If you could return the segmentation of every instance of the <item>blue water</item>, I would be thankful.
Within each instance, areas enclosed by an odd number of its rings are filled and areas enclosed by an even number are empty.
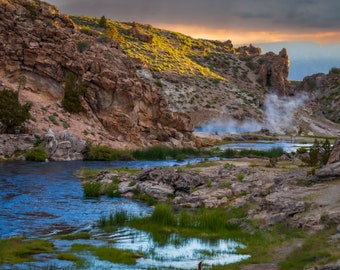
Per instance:
[[[178,162],[174,160],[162,161],[141,161],[85,162],[81,161],[67,162],[35,163],[31,162],[0,162],[0,238],[19,236],[46,238],[51,240],[59,251],[67,252],[73,243],[79,242],[94,245],[109,245],[119,248],[148,253],[147,257],[138,259],[136,265],[120,265],[100,260],[87,252],[76,254],[86,260],[85,269],[167,269],[171,267],[178,269],[196,269],[198,261],[203,260],[206,265],[221,264],[226,264],[242,260],[250,256],[236,254],[236,249],[243,246],[239,243],[228,239],[205,240],[197,238],[182,238],[177,235],[171,235],[167,243],[158,243],[149,233],[129,228],[123,228],[110,234],[102,232],[93,226],[101,217],[120,210],[124,210],[133,215],[147,215],[151,213],[152,209],[142,203],[122,198],[111,198],[104,196],[97,199],[84,199],[80,180],[75,176],[75,172],[83,167],[101,169],[117,167],[144,168],[159,166],[169,166],[202,160],[200,159],[190,159],[183,162]],[[58,260],[55,253],[47,256],[38,254],[36,261],[13,266],[9,265],[0,266],[1,269],[45,269],[52,266],[61,269],[73,269],[72,262]],[[68,241],[55,239],[50,237],[59,234],[75,233],[79,231],[91,231],[97,239]],[[214,252],[214,256],[205,256],[206,251]],[[175,237],[176,241],[170,240]]]

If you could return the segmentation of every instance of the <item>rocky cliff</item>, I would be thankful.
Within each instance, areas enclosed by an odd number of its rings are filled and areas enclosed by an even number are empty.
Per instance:
[[[183,113],[174,113],[168,107],[167,101],[157,87],[138,78],[132,61],[120,48],[115,40],[85,33],[68,17],[61,14],[54,6],[38,1],[15,0],[11,1],[2,0],[0,4],[0,80],[3,87],[20,90],[19,99],[24,102],[31,102],[33,106],[31,111],[33,118],[27,125],[29,132],[46,132],[50,128],[58,132],[66,128],[77,137],[118,147],[133,147],[161,143],[178,146],[194,146],[192,133],[193,127],[189,116]],[[86,91],[81,95],[82,111],[76,114],[67,112],[61,104],[65,91],[65,86],[68,74],[73,74],[76,79],[77,83],[81,83]]]

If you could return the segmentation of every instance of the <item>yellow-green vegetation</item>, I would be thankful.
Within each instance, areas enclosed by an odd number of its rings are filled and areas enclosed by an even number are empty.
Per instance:
[[[25,154],[25,159],[28,161],[44,162],[47,158],[47,152],[45,148],[41,146],[37,146],[39,147],[36,147],[27,151]]]
[[[85,232],[81,232],[79,233],[73,234],[61,235],[59,238],[63,240],[70,240],[85,239],[89,239],[93,236],[89,233]]]
[[[318,265],[323,265],[328,263],[333,262],[340,258],[340,251],[339,247],[340,241],[339,239],[331,239],[330,236],[336,233],[336,228],[334,226],[326,230],[320,231],[310,236],[305,240],[304,244],[289,255],[284,261],[280,263],[281,269],[286,270],[300,270],[306,269],[307,266],[312,267]]]
[[[80,269],[81,269],[84,264],[84,259],[80,258],[75,255],[71,253],[60,253],[57,255],[57,259],[60,260],[62,260],[74,262],[77,268]]]
[[[109,146],[88,144],[85,150],[84,157],[85,160],[95,160],[99,161],[118,160],[130,160],[132,159],[131,154],[128,150],[121,150],[110,148]]]
[[[55,252],[55,248],[54,248],[53,244],[48,241],[39,239],[9,238],[11,239],[0,240],[0,264],[18,264],[31,261],[34,261],[33,255],[44,253],[51,253]]]
[[[106,20],[106,26],[102,27],[102,19],[98,18],[81,16],[72,16],[71,18],[84,29],[84,27],[90,27],[96,30],[99,35],[105,36],[113,39],[119,42],[120,46],[130,57],[139,59],[143,65],[148,66],[153,73],[162,72],[171,72],[188,77],[203,77],[207,79],[211,79],[215,84],[221,81],[226,81],[227,79],[213,71],[211,67],[201,65],[196,59],[198,57],[208,57],[211,55],[217,55],[224,56],[231,49],[222,42],[196,39],[190,37],[176,32],[172,32],[155,28],[149,25],[145,25],[132,23],[123,23],[110,20]],[[138,38],[134,31],[131,30],[133,26],[140,35],[149,37],[146,42],[143,38]]]
[[[136,260],[139,256],[140,257],[144,255],[141,253],[137,253],[127,250],[123,250],[107,246],[103,246],[97,247],[89,245],[77,244],[73,244],[71,250],[71,252],[90,252],[95,256],[97,256],[100,260],[104,260],[109,261],[115,263],[119,263],[123,264],[132,265],[136,264]]]

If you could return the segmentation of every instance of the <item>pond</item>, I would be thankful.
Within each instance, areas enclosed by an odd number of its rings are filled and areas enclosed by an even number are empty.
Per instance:
[[[0,201],[1,205],[0,220],[0,238],[4,238],[16,236],[25,236],[29,238],[47,238],[54,242],[59,251],[67,251],[73,243],[79,242],[94,245],[111,245],[118,248],[146,252],[148,256],[137,260],[137,264],[133,266],[123,265],[116,265],[106,261],[102,261],[86,252],[78,254],[86,259],[87,263],[85,269],[145,269],[149,268],[164,269],[171,267],[178,269],[195,269],[200,260],[209,265],[216,264],[225,264],[244,259],[249,256],[236,254],[236,249],[243,245],[229,239],[203,240],[199,238],[182,238],[177,235],[171,235],[166,243],[160,243],[154,240],[148,233],[129,228],[122,228],[111,234],[104,233],[93,226],[102,216],[106,216],[117,211],[124,210],[133,215],[140,216],[149,215],[153,209],[139,202],[122,198],[111,198],[103,196],[97,199],[87,199],[83,197],[83,192],[79,179],[75,176],[75,172],[83,167],[100,169],[116,167],[128,167],[143,168],[159,166],[169,166],[197,161],[201,159],[192,159],[182,162],[178,162],[174,160],[164,161],[140,161],[84,162],[80,161],[68,162],[35,163],[29,162],[0,162]],[[71,262],[57,260],[55,256],[38,256],[37,261],[16,266],[16,269],[40,269],[44,267],[54,266],[58,268],[71,267]],[[90,230],[96,240],[57,240],[52,236]],[[13,269],[12,266],[3,266],[3,269]]]

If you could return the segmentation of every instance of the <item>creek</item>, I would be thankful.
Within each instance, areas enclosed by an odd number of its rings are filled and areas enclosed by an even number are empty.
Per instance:
[[[169,235],[167,241],[156,241],[149,233],[125,227],[111,233],[105,233],[92,226],[102,217],[123,210],[132,215],[139,216],[149,215],[153,209],[143,203],[123,198],[111,198],[104,196],[94,199],[84,198],[80,180],[76,177],[75,172],[83,167],[91,169],[120,168],[124,167],[135,168],[146,168],[160,166],[184,165],[189,162],[196,162],[202,160],[201,157],[180,162],[175,160],[157,161],[125,161],[93,162],[81,161],[41,163],[27,162],[0,162],[0,239],[17,236],[24,236],[28,238],[43,238],[51,240],[59,251],[67,252],[74,242],[99,246],[109,244],[113,247],[135,251],[142,251],[148,255],[137,260],[137,264],[133,266],[120,265],[100,260],[96,257],[88,253],[76,254],[87,260],[86,269],[197,269],[197,263],[202,260],[205,265],[226,264],[242,260],[250,256],[236,253],[238,247],[243,245],[230,239],[216,239],[184,238],[174,234]],[[55,255],[40,255],[36,257],[36,261],[14,266],[4,266],[0,269],[40,269],[53,266],[59,269],[74,269],[71,262],[57,260]],[[258,142],[259,143],[230,144],[220,147],[241,149],[245,147],[262,150],[272,147],[282,147],[281,141],[276,143]],[[94,236],[91,240],[59,240],[54,236],[84,231],[90,231]],[[285,142],[284,148],[287,152],[295,146]]]

